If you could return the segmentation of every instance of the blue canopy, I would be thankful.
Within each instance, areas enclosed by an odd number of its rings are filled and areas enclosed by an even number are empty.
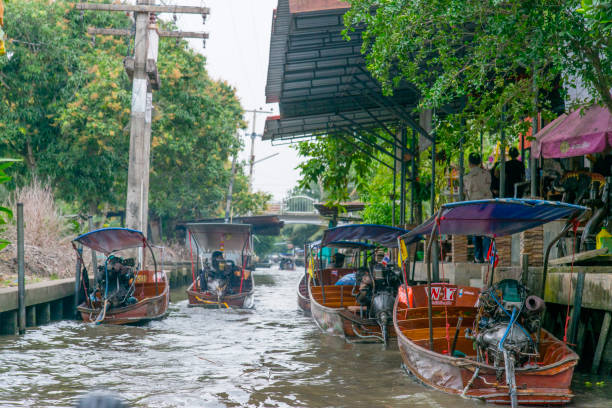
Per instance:
[[[343,248],[347,248],[365,250],[372,249],[376,248],[376,245],[365,242],[355,241],[334,241],[327,244],[326,247]]]
[[[384,225],[366,224],[352,224],[333,228],[326,230],[321,241],[321,246],[326,246],[337,241],[363,241],[367,240],[372,241],[382,246],[390,248],[398,247],[397,238],[402,235],[408,233],[408,230]]]
[[[146,239],[141,231],[125,228],[103,228],[86,233],[74,239],[73,241],[81,243],[82,245],[102,253],[108,254],[115,251],[131,248],[142,247],[146,245]]]
[[[588,208],[581,206],[559,202],[528,199],[509,199],[494,199],[458,202],[443,205],[437,215],[401,237],[404,241],[412,241],[421,236],[430,234],[437,216],[439,223],[439,234],[488,236],[492,237],[510,235],[530,229],[554,220],[567,217],[577,213],[583,213]]]

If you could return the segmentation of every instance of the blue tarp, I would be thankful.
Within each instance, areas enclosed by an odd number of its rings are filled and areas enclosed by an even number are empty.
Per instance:
[[[350,273],[344,276],[335,283],[335,285],[355,285],[356,281],[355,273]]]
[[[513,199],[509,198],[456,202],[443,205],[436,216],[439,220],[439,233],[454,235],[471,235],[495,237],[509,235],[527,230],[557,219],[569,217],[576,213],[580,214],[585,211],[586,207],[566,203],[531,199]],[[413,241],[419,237],[430,234],[435,222],[435,217],[433,217],[400,238],[408,242]]]
[[[145,246],[146,239],[140,231],[124,228],[104,228],[86,233],[72,240],[80,243],[84,246],[103,253],[108,254],[114,251]]]
[[[325,231],[320,244],[324,246],[336,241],[363,241],[368,240],[385,247],[392,248],[397,247],[397,238],[402,235],[408,233],[408,230],[384,225],[366,224],[352,224],[343,226],[332,228]]]

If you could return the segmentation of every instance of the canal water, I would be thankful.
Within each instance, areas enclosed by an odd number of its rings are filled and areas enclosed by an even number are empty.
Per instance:
[[[247,311],[188,308],[183,289],[172,291],[170,314],[166,319],[138,327],[94,326],[73,321],[66,321],[29,330],[24,337],[0,337],[0,407],[73,407],[85,393],[97,390],[110,391],[118,395],[131,407],[452,407],[486,407],[482,403],[444,394],[424,387],[403,372],[400,366],[401,359],[396,344],[384,351],[379,344],[349,344],[340,339],[321,334],[310,318],[297,310],[295,291],[297,279],[303,271],[280,271],[275,268],[256,271],[256,309]],[[577,395],[573,407],[612,407],[612,379],[596,378],[576,375],[574,389]]]

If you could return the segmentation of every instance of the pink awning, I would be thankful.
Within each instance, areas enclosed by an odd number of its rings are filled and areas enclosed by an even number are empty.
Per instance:
[[[612,144],[612,115],[607,108],[596,105],[589,108],[579,109],[569,114],[564,114],[560,116],[537,133],[532,146],[534,157],[553,158],[560,158],[573,157],[602,152]]]

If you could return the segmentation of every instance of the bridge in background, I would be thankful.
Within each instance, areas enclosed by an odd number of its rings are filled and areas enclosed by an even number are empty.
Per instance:
[[[337,208],[326,207],[324,204],[315,202],[318,201],[311,197],[303,195],[298,195],[286,198],[282,201],[278,202],[269,203],[265,215],[273,215],[277,217],[286,224],[302,224],[321,225],[327,227],[332,219],[336,218],[339,224],[344,224],[362,221],[361,218],[351,214],[364,209],[363,203],[353,202],[340,204],[348,212],[342,215],[338,215]]]
[[[266,215],[274,215],[286,224],[306,224],[326,226],[329,224],[329,220],[321,216],[315,206],[316,199],[302,195],[289,197],[279,202],[270,202],[265,212]]]

